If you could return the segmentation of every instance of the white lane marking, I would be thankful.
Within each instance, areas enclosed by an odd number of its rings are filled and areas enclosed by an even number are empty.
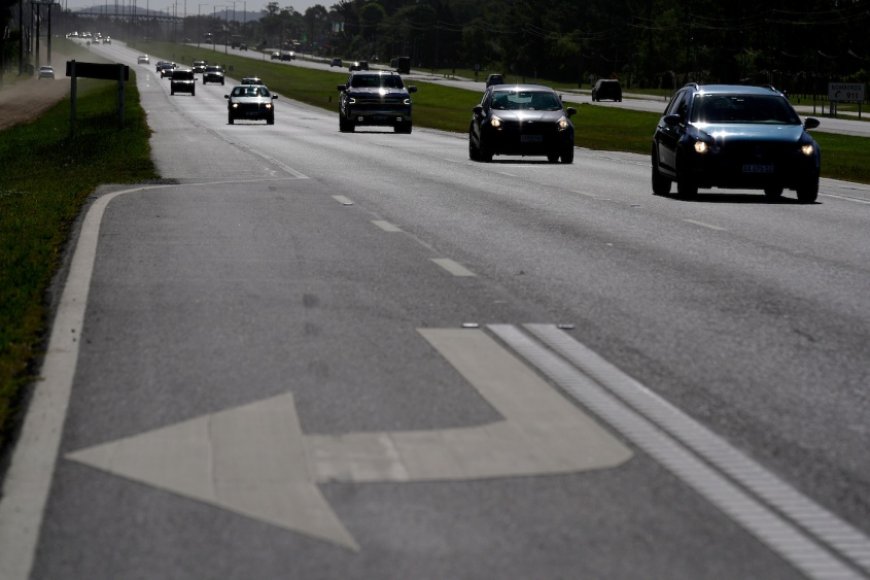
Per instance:
[[[822,541],[856,563],[870,573],[870,539],[864,533],[806,497],[780,478],[732,446],[720,437],[679,409],[647,388],[583,345],[551,325],[526,325],[530,332],[606,388],[621,398],[691,449]]]
[[[455,276],[460,277],[473,277],[477,275],[452,259],[446,258],[434,258],[431,260],[437,264],[445,270]]]
[[[383,220],[373,220],[372,223],[381,229],[386,232],[402,232],[401,228],[387,221]]]
[[[348,198],[344,196],[340,195],[334,195],[333,198],[335,200],[343,205],[347,206],[354,205],[354,202]]]
[[[862,204],[870,204],[870,201],[853,198],[832,194],[822,194],[826,197],[829,197],[838,199],[857,203]]]
[[[632,451],[580,409],[568,401],[514,355],[481,330],[445,329],[421,329],[417,330],[504,418],[486,425],[438,430],[386,432],[361,432],[332,435],[304,435],[290,393],[71,453],[66,458],[137,481],[351,549],[360,549],[316,487],[328,481],[364,482],[458,481],[504,477],[551,475],[614,467],[632,458]]]
[[[0,579],[23,580],[29,576],[55,465],[79,351],[79,339],[82,335],[85,312],[98,242],[100,225],[106,206],[115,198],[123,194],[167,187],[162,185],[135,188],[104,195],[96,200],[85,216],[52,327],[47,350],[40,373],[42,380],[37,382],[4,483],[0,509]]]
[[[847,578],[864,577],[807,536],[804,532],[778,513],[752,496],[719,472],[708,465],[706,455],[703,460],[649,419],[609,392],[610,381],[598,377],[598,382],[550,350],[533,341],[513,326],[505,325],[489,325],[490,330],[574,397],[677,476],[777,553],[813,579]],[[526,325],[538,338],[545,337],[548,345],[569,352],[576,352],[578,343],[560,331],[564,337],[554,337],[549,325]],[[747,458],[747,463],[757,469],[762,469]]]
[[[683,219],[682,221],[696,225],[706,228],[718,231],[728,231],[724,228],[710,224],[704,222],[691,219]]]

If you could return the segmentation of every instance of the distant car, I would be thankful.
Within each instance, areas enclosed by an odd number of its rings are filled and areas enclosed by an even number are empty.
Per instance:
[[[620,83],[617,79],[600,79],[595,82],[591,92],[592,101],[610,100],[620,102],[622,101],[622,91]]]
[[[280,60],[283,61],[292,61],[295,57],[295,52],[291,51],[281,51],[280,56]]]
[[[330,67],[335,67],[335,66],[339,67],[343,67],[343,63],[341,58],[332,58],[330,62]]]
[[[271,51],[270,59],[273,60],[279,60],[281,55],[282,54],[278,51],[273,51],[272,53]]]
[[[203,85],[210,83],[219,83],[223,86],[225,83],[225,79],[223,67],[216,65],[207,65],[202,75],[202,81]]]
[[[355,61],[349,65],[349,71],[369,71],[369,65],[367,61]]]
[[[204,72],[208,63],[204,60],[195,60],[192,65],[192,69],[195,74],[200,74]]]
[[[741,188],[762,189],[769,198],[779,198],[785,188],[794,189],[800,202],[811,203],[817,199],[820,173],[820,148],[808,131],[819,126],[819,119],[808,118],[802,123],[798,114],[782,93],[770,87],[755,87],[739,85],[700,85],[692,83],[678,90],[668,105],[655,130],[652,146],[652,190],[657,195],[669,195],[672,182],[677,182],[677,195],[687,198],[695,197],[700,187]]]
[[[54,70],[52,66],[41,66],[38,70],[38,76],[37,74],[38,79],[47,78],[51,79],[55,79],[55,74]]]
[[[157,69],[160,74],[161,78],[171,78],[172,71],[179,67],[175,62],[164,62],[166,61],[157,64]]]
[[[488,75],[486,82],[486,88],[494,85],[499,85],[504,84],[504,78],[502,74],[495,73]]]
[[[170,94],[174,95],[179,92],[183,92],[191,94],[191,96],[195,96],[195,76],[193,70],[189,69],[175,69],[171,72],[170,85]]]
[[[150,59],[148,55],[139,55],[137,59],[137,64],[150,64]]]
[[[111,37],[108,36],[104,38],[102,42],[104,43],[102,44],[111,44]]]
[[[491,162],[494,154],[523,155],[546,155],[549,162],[554,163],[560,160],[564,164],[572,164],[574,156],[574,126],[570,119],[577,111],[572,107],[565,109],[559,95],[551,88],[540,85],[493,85],[485,90],[480,104],[473,108],[473,114],[469,129],[469,159],[476,161]]]
[[[243,85],[264,85],[263,80],[259,77],[243,77],[240,82]]]
[[[346,83],[336,86],[340,93],[339,104],[339,128],[341,132],[353,132],[357,125],[393,126],[395,133],[412,133],[412,103],[410,95],[418,90],[415,86],[405,86],[400,75],[390,71],[355,71],[350,74]]]
[[[224,96],[228,103],[228,123],[233,125],[236,119],[257,120],[265,120],[267,124],[272,125],[275,121],[273,101],[279,97],[271,93],[264,85],[241,85],[233,88],[230,94]]]

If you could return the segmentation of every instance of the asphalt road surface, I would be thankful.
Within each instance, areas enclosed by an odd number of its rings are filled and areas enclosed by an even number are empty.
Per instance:
[[[275,124],[226,122],[225,86],[198,86],[196,96],[172,96],[151,65],[136,68],[161,183],[104,188],[95,195],[80,226],[43,372],[0,500],[0,578],[16,579],[528,578],[689,579],[712,578],[870,578],[870,428],[867,420],[870,371],[870,187],[823,179],[818,204],[797,204],[791,191],[775,203],[752,191],[704,191],[693,201],[651,195],[648,157],[578,149],[573,165],[548,164],[541,158],[502,158],[488,164],[469,162],[466,136],[415,128],[411,136],[378,129],[339,134],[337,115],[278,98]],[[117,43],[99,50],[135,67],[135,54]]]

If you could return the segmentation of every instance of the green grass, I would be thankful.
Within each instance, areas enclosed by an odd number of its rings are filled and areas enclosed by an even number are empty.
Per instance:
[[[13,127],[0,133],[0,251],[0,444],[6,443],[16,406],[19,402],[23,386],[33,380],[48,325],[47,291],[60,263],[60,256],[69,237],[71,226],[89,196],[98,185],[106,183],[133,183],[157,177],[150,155],[149,132],[132,77],[127,86],[125,105],[125,126],[120,130],[117,125],[117,84],[109,81],[80,81],[77,114],[77,135],[69,136],[69,99],[64,100],[34,123]]]

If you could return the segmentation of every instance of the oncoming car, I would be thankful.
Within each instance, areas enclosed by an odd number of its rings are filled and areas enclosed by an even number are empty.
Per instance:
[[[202,81],[203,85],[210,83],[218,83],[224,86],[225,82],[225,77],[223,68],[218,65],[207,65],[202,75]]]
[[[577,111],[572,107],[565,109],[559,95],[551,88],[539,85],[494,85],[486,89],[479,105],[475,106],[469,129],[469,156],[471,160],[491,162],[494,154],[521,155],[546,155],[549,162],[554,163],[560,160],[565,164],[572,164],[574,156],[574,126],[570,119]]]
[[[39,79],[46,78],[51,79],[55,79],[55,72],[52,66],[41,66],[38,70],[37,78]]]
[[[786,188],[796,190],[798,200],[805,203],[815,202],[818,194],[821,157],[819,146],[807,131],[820,126],[817,119],[808,117],[804,123],[784,95],[771,87],[756,87],[737,85],[699,85],[694,83],[685,86],[673,96],[654,132],[651,157],[653,192],[657,195],[669,195],[672,182],[677,182],[677,194],[682,197],[694,197],[700,188],[737,188],[760,189],[770,198],[779,198]]]
[[[175,69],[171,72],[170,83],[170,94],[173,95],[180,92],[184,92],[188,93],[192,96],[195,96],[195,78],[194,71],[190,69]]]
[[[263,80],[259,77],[243,77],[240,82],[240,84],[245,85],[264,85]]]
[[[274,124],[274,106],[273,101],[279,97],[273,94],[263,85],[241,85],[233,88],[230,94],[225,96],[228,102],[228,124],[234,124],[235,119],[256,120],[265,120],[268,125]]]
[[[350,74],[346,83],[336,87],[340,93],[339,106],[339,131],[352,133],[357,125],[392,126],[397,133],[412,133],[412,103],[410,95],[418,90],[415,86],[405,86],[399,74],[387,71],[355,71]]]

